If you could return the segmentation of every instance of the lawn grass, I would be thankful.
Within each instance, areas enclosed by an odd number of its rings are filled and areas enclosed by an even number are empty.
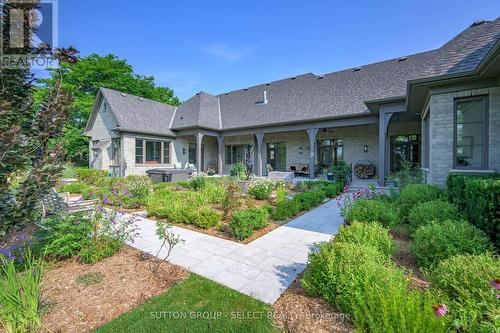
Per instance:
[[[136,308],[120,316],[94,331],[98,333],[125,332],[146,332],[150,333],[165,332],[279,332],[273,325],[271,307],[266,304],[192,273],[187,279],[163,294],[153,298]]]

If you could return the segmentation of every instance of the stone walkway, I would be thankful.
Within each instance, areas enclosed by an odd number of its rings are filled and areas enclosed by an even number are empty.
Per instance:
[[[305,269],[309,252],[321,242],[328,241],[343,222],[335,199],[330,201],[249,243],[245,245],[179,227],[173,227],[175,233],[180,235],[184,242],[176,246],[168,260],[202,276],[245,294],[270,304],[275,302],[301,272]],[[140,236],[130,245],[145,252],[155,255],[159,248],[161,242],[155,234],[156,228],[155,221],[145,218],[140,218],[138,224],[140,231]]]

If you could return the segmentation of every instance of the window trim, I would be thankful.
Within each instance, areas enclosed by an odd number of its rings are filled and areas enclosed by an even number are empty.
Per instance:
[[[246,156],[250,148],[249,149],[250,144],[228,144],[224,146],[224,164],[227,165],[232,165],[236,164],[240,162],[245,163]],[[243,160],[241,161],[236,161],[235,156],[233,153],[235,148],[236,147],[242,147],[243,151]],[[232,163],[227,163],[227,154],[228,148],[231,156],[230,161]]]
[[[134,161],[136,166],[167,165],[172,165],[172,141],[168,140],[160,140],[143,138],[139,137],[134,138],[135,143],[134,148],[135,155],[134,156]],[[146,163],[146,141],[159,142],[160,144],[160,163]],[[137,143],[138,139],[142,141],[142,163],[137,163],[137,153],[136,151],[137,147]],[[168,158],[170,163],[164,163],[165,144],[167,144],[169,149],[168,148],[169,154]]]
[[[489,170],[489,158],[488,154],[489,148],[489,95],[478,95],[476,96],[454,98],[453,115],[453,140],[452,144],[453,164],[453,170]],[[481,167],[471,166],[470,167],[464,166],[458,166],[456,159],[457,135],[457,107],[460,102],[474,101],[479,100],[484,101],[483,120],[483,158]]]

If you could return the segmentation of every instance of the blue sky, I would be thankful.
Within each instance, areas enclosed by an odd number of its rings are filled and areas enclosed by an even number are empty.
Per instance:
[[[423,0],[415,1],[395,0],[373,1],[304,1],[287,0],[250,1],[234,0],[230,1],[148,0],[137,1],[109,0],[59,0],[59,46],[76,46],[84,56],[94,52],[103,55],[111,53],[128,60],[138,74],[154,75],[158,84],[171,87],[183,101],[201,90],[215,94],[309,72],[320,74],[437,48],[471,24],[476,19],[494,19],[500,15],[500,0]]]

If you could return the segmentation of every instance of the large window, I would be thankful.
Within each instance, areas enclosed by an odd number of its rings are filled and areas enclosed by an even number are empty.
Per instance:
[[[454,167],[459,168],[469,168],[480,169],[487,168],[487,142],[488,124],[487,101],[487,97],[474,97],[455,100],[455,119],[454,156]]]
[[[317,144],[318,146],[318,158],[319,166],[321,170],[330,168],[333,165],[338,163],[338,162],[343,160],[343,139],[327,139],[325,140],[319,140]]]
[[[286,171],[286,142],[278,142],[276,143],[267,143],[267,163],[270,168],[268,171]]]
[[[229,165],[238,163],[239,162],[244,162],[245,156],[245,145],[227,145],[225,148],[225,164]]]
[[[170,142],[168,141],[145,140],[141,139],[136,139],[135,144],[135,160],[136,164],[161,164],[159,163],[170,164]]]

